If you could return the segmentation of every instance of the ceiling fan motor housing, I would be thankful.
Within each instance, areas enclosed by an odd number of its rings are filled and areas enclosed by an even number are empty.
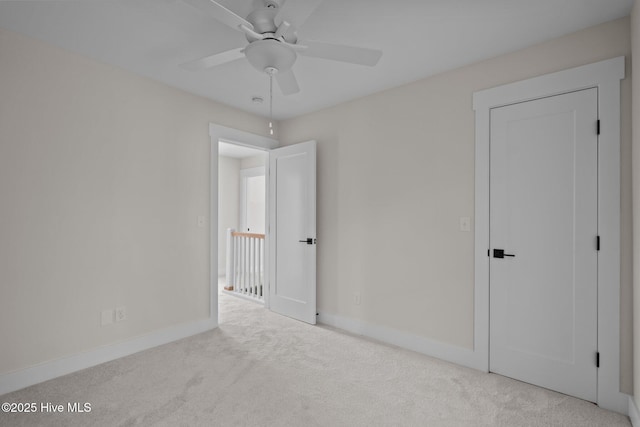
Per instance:
[[[264,34],[269,33],[273,34],[277,31],[277,27],[274,22],[274,19],[277,13],[277,8],[267,7],[263,7],[258,9],[257,9],[247,16],[247,21],[253,25],[254,31],[260,34]],[[256,40],[253,36],[247,35],[247,38],[249,42]]]
[[[283,73],[291,69],[296,59],[296,54],[291,48],[280,42],[273,39],[256,40],[246,47],[244,52],[246,57],[253,67],[262,72],[266,72],[267,68],[275,68],[279,73]]]

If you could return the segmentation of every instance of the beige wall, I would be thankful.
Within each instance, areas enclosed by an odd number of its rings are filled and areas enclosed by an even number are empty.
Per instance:
[[[212,122],[260,134],[267,128],[267,121],[24,37],[0,29],[0,325],[0,373],[5,373],[182,323],[209,318],[209,227],[197,228],[197,216],[210,217],[210,145],[207,126]],[[100,327],[101,310],[123,305],[128,309],[128,321]]]
[[[631,37],[633,61],[632,67],[633,73],[632,77],[635,83],[633,87],[633,122],[633,148],[632,152],[633,174],[633,245],[635,253],[640,251],[640,82],[640,61],[640,6],[635,2],[631,16]],[[640,408],[640,260],[636,254],[633,265],[633,290],[634,324],[633,332],[634,340],[633,364],[634,380],[634,393],[636,405]]]
[[[218,274],[223,275],[226,271],[226,262],[227,258],[226,249],[226,229],[231,228],[238,230],[239,224],[239,203],[240,177],[239,178],[241,159],[219,156],[218,185],[219,191],[218,198]]]
[[[506,55],[478,63],[318,112],[280,123],[280,136],[284,145],[311,139],[318,140],[318,311],[389,327],[465,348],[473,347],[473,233],[459,232],[459,217],[474,215],[474,113],[472,109],[472,95],[475,91],[630,53],[629,19],[621,19]],[[622,391],[631,392],[631,294],[630,137],[630,81],[629,77],[622,82],[622,237],[622,364]],[[361,293],[361,305],[353,304],[353,293]]]

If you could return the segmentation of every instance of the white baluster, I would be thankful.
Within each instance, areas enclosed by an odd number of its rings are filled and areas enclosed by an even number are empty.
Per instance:
[[[259,240],[256,238],[254,238],[254,245],[253,249],[254,253],[253,265],[253,269],[254,291],[254,296],[257,297],[259,296],[258,288],[257,271],[258,271],[256,263],[258,258],[258,248]]]
[[[263,239],[259,239],[257,240],[258,246],[258,260],[257,264],[258,274],[258,288],[257,295],[261,300],[262,298],[262,269],[261,265],[262,261],[263,249],[262,242],[263,244]]]
[[[241,286],[241,238],[238,236],[235,237],[236,260],[235,280],[236,286],[236,292],[240,292]]]
[[[246,267],[248,283],[247,290],[249,295],[252,295],[252,276],[251,272],[252,258],[252,241],[251,237],[247,237],[247,263]]]
[[[239,276],[238,281],[239,287],[238,291],[241,292],[243,291],[243,283],[244,279],[243,268],[243,258],[244,260],[243,251],[243,237],[239,236],[238,240],[239,246],[239,261],[238,270]]]
[[[225,280],[227,289],[231,289],[234,283],[234,241],[232,234],[235,230],[230,228],[226,230],[226,254],[227,256],[226,261],[226,265],[225,274],[226,278]]]
[[[254,239],[254,258],[253,262],[254,278],[254,295],[256,298],[259,296],[258,285],[259,287],[258,278],[258,270],[257,265],[258,255],[259,239],[255,238]]]
[[[243,277],[242,284],[242,292],[246,294],[247,280],[246,268],[247,264],[247,241],[246,237],[243,237],[242,240],[243,249],[242,250],[242,255],[243,259],[241,268]]]

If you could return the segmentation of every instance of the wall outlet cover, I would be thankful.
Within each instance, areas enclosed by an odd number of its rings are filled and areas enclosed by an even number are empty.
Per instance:
[[[124,306],[120,306],[115,309],[115,321],[118,322],[123,321],[127,319],[126,309]]]

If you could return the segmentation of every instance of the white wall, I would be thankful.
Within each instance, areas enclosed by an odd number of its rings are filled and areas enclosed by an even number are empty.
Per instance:
[[[197,216],[209,218],[210,194],[210,154],[209,123],[213,122],[259,134],[269,127],[265,120],[7,31],[0,30],[0,237],[0,375],[172,326],[209,318],[209,227],[197,228]],[[128,320],[101,328],[100,310],[126,305]]]
[[[224,275],[226,271],[226,262],[227,258],[226,249],[226,229],[231,228],[238,230],[239,224],[239,190],[240,180],[239,176],[241,159],[220,156],[218,175],[219,179],[218,184],[219,191],[218,196],[218,275]]]
[[[394,329],[463,348],[473,349],[473,233],[459,232],[459,217],[474,217],[474,113],[472,109],[472,95],[475,91],[630,53],[629,19],[621,19],[522,50],[428,78],[420,81],[280,123],[280,134],[283,145],[311,139],[318,140],[318,308],[320,312]],[[630,81],[628,77],[622,84],[622,289],[622,391],[631,391],[631,310]],[[361,305],[354,304],[353,293],[361,293]]]

